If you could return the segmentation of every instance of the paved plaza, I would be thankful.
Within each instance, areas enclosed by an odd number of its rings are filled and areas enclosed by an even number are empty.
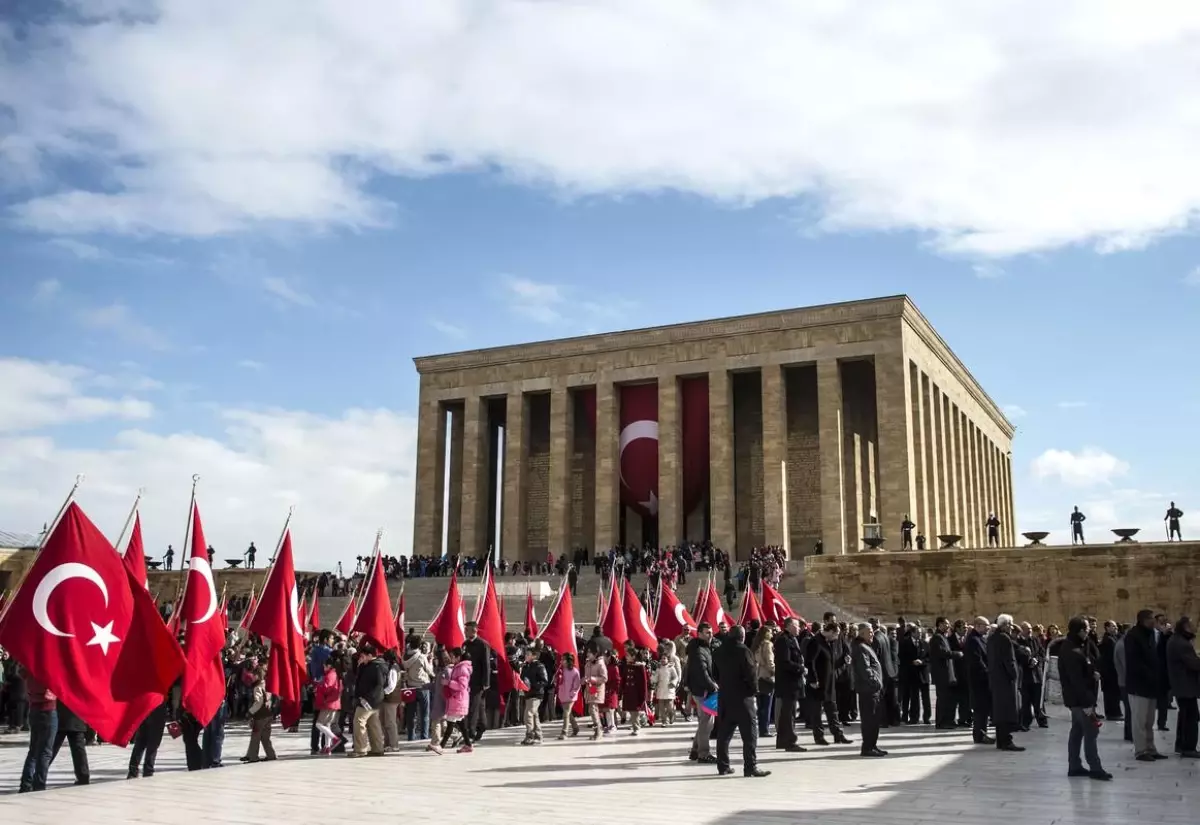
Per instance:
[[[125,781],[127,752],[110,746],[89,748],[94,785],[74,788],[66,748],[53,765],[49,792],[0,797],[0,821],[42,825],[85,823],[320,823],[403,821],[407,825],[455,822],[517,822],[550,816],[573,825],[681,822],[712,825],[731,823],[794,823],[798,825],[900,825],[1007,822],[1028,825],[1083,823],[1195,823],[1200,793],[1200,764],[1175,757],[1157,764],[1136,763],[1116,724],[1104,726],[1100,752],[1116,780],[1110,783],[1065,778],[1066,724],[1057,708],[1050,729],[1018,735],[1029,751],[1019,755],[971,745],[969,733],[937,733],[925,726],[886,731],[880,744],[892,753],[886,760],[859,760],[857,743],[789,756],[764,747],[760,764],[774,774],[760,781],[734,777],[717,778],[715,768],[694,766],[684,758],[692,727],[685,724],[591,743],[582,738],[533,748],[518,747],[518,729],[490,733],[474,754],[436,756],[415,748],[379,759],[310,758],[307,735],[277,735],[279,761],[249,766],[237,763],[247,740],[243,729],[234,729],[226,741],[226,768],[189,774],[182,769],[182,743],[166,740],[159,762],[160,773],[149,780]],[[0,788],[15,790],[26,743],[6,736],[0,743]],[[1174,734],[1159,733],[1159,750],[1171,752]]]

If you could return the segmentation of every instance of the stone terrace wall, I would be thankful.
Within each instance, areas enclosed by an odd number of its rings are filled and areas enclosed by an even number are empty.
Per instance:
[[[1200,542],[1180,543],[1144,543],[979,550],[867,553],[808,557],[805,561],[806,589],[859,612],[894,619],[897,615],[967,617],[1008,612],[1021,621],[1061,624],[1069,616],[1080,613],[1130,622],[1141,608],[1160,610],[1173,617],[1200,615]]]

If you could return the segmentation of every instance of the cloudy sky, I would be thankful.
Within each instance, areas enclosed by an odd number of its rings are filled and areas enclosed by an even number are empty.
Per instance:
[[[191,474],[198,473],[208,535],[220,553],[270,543],[294,502],[299,563],[313,567],[368,551],[381,525],[389,552],[409,551],[416,381],[411,357],[434,352],[898,293],[911,296],[1019,428],[1014,448],[1019,529],[1064,529],[1071,505],[1084,507],[1093,530],[1136,525],[1157,536],[1168,498],[1200,508],[1192,429],[1200,411],[1193,359],[1200,346],[1200,247],[1193,234],[1200,193],[1200,112],[1190,80],[1200,72],[1200,4],[1162,1],[1152,12],[1102,0],[878,3],[689,0],[360,2],[305,0],[11,0],[0,23],[0,305],[5,308],[0,360],[0,529],[34,532],[50,517],[77,471],[89,475],[79,500],[115,536],[137,488],[146,487],[145,532],[151,552],[182,540]]]

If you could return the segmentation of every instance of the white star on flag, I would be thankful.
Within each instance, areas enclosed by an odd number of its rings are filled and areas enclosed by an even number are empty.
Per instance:
[[[651,490],[647,501],[638,502],[639,504],[646,508],[651,515],[656,515],[658,510],[658,500],[655,492]]]
[[[91,624],[95,635],[87,644],[87,646],[97,645],[101,647],[103,653],[107,655],[110,645],[121,640],[112,633],[113,623],[115,622],[111,621],[103,627],[93,622]]]

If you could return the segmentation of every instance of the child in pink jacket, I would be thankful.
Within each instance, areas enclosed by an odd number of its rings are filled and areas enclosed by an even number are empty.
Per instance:
[[[576,667],[575,656],[569,652],[563,654],[562,663],[557,675],[557,701],[562,709],[563,721],[561,732],[558,738],[562,740],[566,739],[569,728],[572,736],[578,735],[579,729],[578,723],[574,717],[575,704],[578,699],[582,683],[581,675]]]
[[[462,647],[455,647],[446,651],[452,667],[450,678],[444,689],[446,727],[440,744],[434,751],[440,754],[449,741],[456,726],[461,733],[463,743],[457,753],[473,753],[471,734],[467,720],[470,702],[470,682],[472,671],[472,665],[469,659],[464,659]]]

